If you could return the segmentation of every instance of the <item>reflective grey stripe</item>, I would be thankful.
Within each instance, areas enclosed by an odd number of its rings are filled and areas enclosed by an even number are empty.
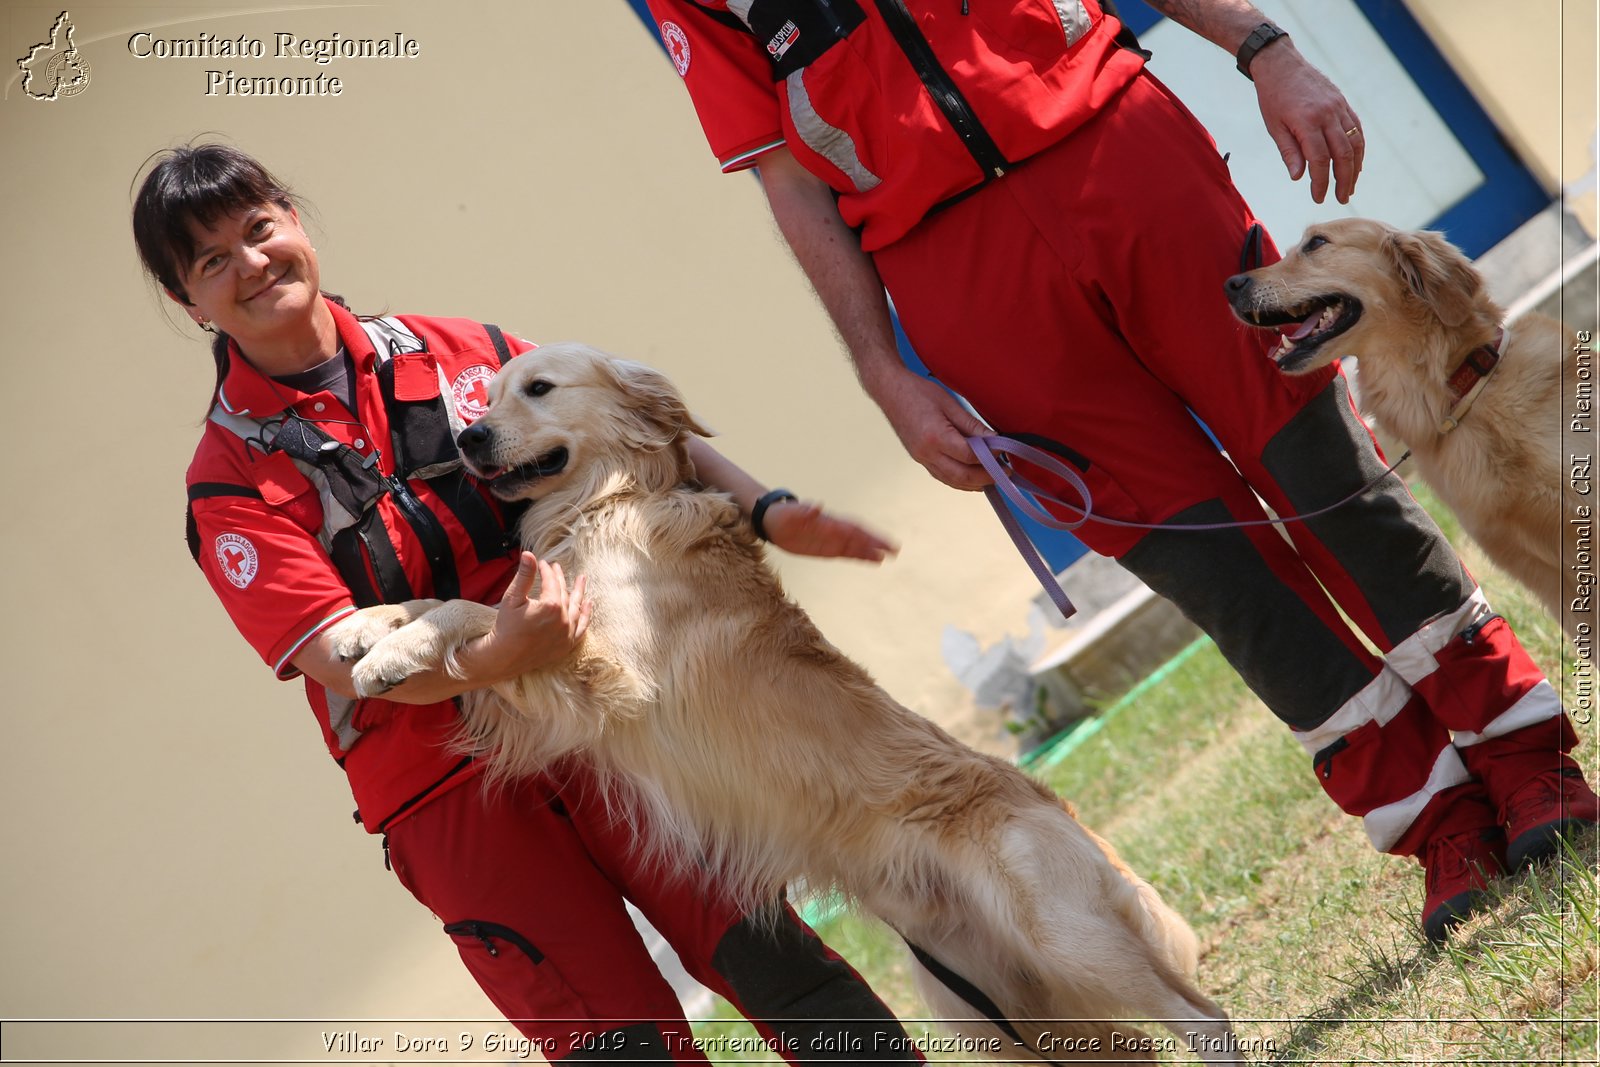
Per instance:
[[[380,317],[360,322],[374,344],[380,363],[391,356],[426,351],[425,343],[395,317]],[[466,425],[450,400],[452,385],[441,366],[436,368],[442,404],[451,427],[451,440],[455,440]],[[407,476],[411,479],[426,480],[459,468],[463,464],[458,456],[450,460],[411,470]]]
[[[380,362],[393,355],[425,351],[425,343],[394,316],[360,320],[361,325],[376,349]]]
[[[1069,47],[1088,33],[1091,27],[1090,17],[1082,3],[1077,0],[1054,0],[1054,6],[1066,36],[1067,43]]]
[[[334,536],[358,522],[360,517],[349,512],[332,494],[326,474],[313,465],[294,458],[295,465],[318,490],[323,514],[323,524],[316,536],[324,548],[331,553]],[[359,321],[376,351],[376,362],[380,364],[395,355],[426,350],[424,342],[395,317],[380,317]],[[280,417],[261,421],[241,412],[230,412],[224,404],[213,408],[208,419],[243,440],[270,441],[283,421]],[[412,477],[431,477],[459,466],[457,460],[412,473]],[[462,427],[455,426],[458,417],[451,404],[446,403],[456,435]],[[441,387],[447,397],[449,387],[440,370]]]
[[[362,732],[353,727],[353,719],[358,700],[346,697],[324,686],[324,694],[327,704],[327,711],[330,730],[336,737],[341,751],[348,752]]]
[[[1537,684],[1508,708],[1476,732],[1458,731],[1453,733],[1452,739],[1457,748],[1469,747],[1563,715],[1564,711],[1560,698],[1553,686],[1542,678]]]
[[[1409,796],[1372,810],[1363,817],[1364,827],[1374,848],[1380,852],[1387,852],[1393,848],[1432,799],[1441,792],[1472,780],[1456,748],[1447,744],[1438,754],[1425,784],[1417,791]]]
[[[290,676],[286,671],[298,673],[291,662],[308,641],[333,623],[359,610],[351,605],[340,609],[316,623],[291,645],[274,667],[275,674],[282,680]]]
[[[332,493],[326,474],[315,466],[291,457],[294,464],[317,489],[323,512],[323,525],[317,532],[317,538],[324,548],[331,553],[334,535],[359,521],[359,516],[351,514]],[[210,413],[209,421],[229,431],[242,440],[270,441],[281,424],[281,419],[259,420],[244,415],[228,413],[218,406]]]
[[[853,140],[847,132],[829,124],[814,110],[804,83],[804,69],[791,73],[786,80],[788,103],[792,121],[803,143],[834,165],[848,177],[858,192],[866,192],[876,187],[882,180],[865,167],[858,155]]]
[[[756,0],[728,0],[726,6],[728,11],[745,23],[750,28],[750,10]]]

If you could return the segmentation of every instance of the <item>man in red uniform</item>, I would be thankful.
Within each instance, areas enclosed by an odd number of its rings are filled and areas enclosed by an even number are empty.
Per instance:
[[[1116,558],[1205,629],[1242,676],[1306,746],[1323,787],[1345,811],[1362,816],[1375,848],[1420,859],[1428,874],[1423,929],[1436,940],[1482,901],[1488,876],[1551,853],[1557,834],[1600,820],[1600,804],[1566,753],[1577,741],[1558,699],[1400,481],[1391,476],[1353,503],[1291,530],[1293,548],[1267,526],[1198,532],[1177,527],[1263,519],[1257,492],[1280,514],[1306,514],[1345,498],[1384,471],[1336,368],[1293,380],[1277,373],[1257,332],[1239,326],[1221,295],[1255,222],[1207,133],[1152,75],[1114,17],[1093,0],[648,0],[722,168],[758,167],[774,216],[848,346],[861,381],[914,457],[948,485],[973,490],[988,480],[964,439],[985,429],[938,385],[905,369],[896,351],[885,287],[922,361],[999,432],[1046,444],[1079,469],[1102,514],[1159,527],[1150,533],[1089,524],[1077,532],[1090,547]],[[1362,128],[1346,100],[1245,0],[1150,0],[1152,6],[1232,53],[1257,86],[1262,115],[1293,179],[1309,173],[1313,199],[1349,199],[1363,162]],[[1375,656],[1341,618],[1335,603],[1382,654]],[[1229,456],[1220,455],[1193,416],[1210,428]]]

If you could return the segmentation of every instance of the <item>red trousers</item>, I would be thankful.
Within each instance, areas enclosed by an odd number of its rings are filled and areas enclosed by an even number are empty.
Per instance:
[[[704,1063],[674,992],[657,968],[623,905],[631,901],[669,942],[693,977],[737,1006],[791,1063],[920,1062],[900,1025],[849,965],[829,950],[786,905],[759,919],[747,919],[703,884],[666,877],[632,861],[632,828],[612,816],[580,767],[570,766],[496,789],[469,782],[434,799],[388,829],[391,863],[400,881],[441,920],[471,973],[500,1011],[550,1059]]]
[[[1089,523],[1076,532],[1088,546],[1121,562],[1208,632],[1261,699],[1301,736],[1329,793],[1346,811],[1362,816],[1377,848],[1411,853],[1445,817],[1445,809],[1473,784],[1460,752],[1473,745],[1570,748],[1573,740],[1558,699],[1502,621],[1493,616],[1450,546],[1395,476],[1323,518],[1286,527],[1292,543],[1271,526],[1198,533],[1178,526],[1265,518],[1257,494],[1280,515],[1305,514],[1335,503],[1383,474],[1384,465],[1335,368],[1300,377],[1285,377],[1266,356],[1271,338],[1236,321],[1224,297],[1224,281],[1241,270],[1241,250],[1253,220],[1210,136],[1148,72],[1088,125],[975,194],[936,213],[874,259],[909,337],[929,369],[1001,433],[1050,444],[1079,467],[1101,515],[1161,526],[1151,533]],[[1032,469],[1028,476],[1072,499],[1067,487]],[[1341,610],[1382,655],[1374,655],[1340,615]]]

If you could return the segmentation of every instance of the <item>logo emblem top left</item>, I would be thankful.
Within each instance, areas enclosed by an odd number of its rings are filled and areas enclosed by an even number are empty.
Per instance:
[[[50,102],[78,95],[88,87],[91,72],[89,64],[73,42],[75,27],[68,11],[63,10],[51,26],[49,39],[33,46],[15,63],[22,73],[21,86],[25,95],[31,99]]]

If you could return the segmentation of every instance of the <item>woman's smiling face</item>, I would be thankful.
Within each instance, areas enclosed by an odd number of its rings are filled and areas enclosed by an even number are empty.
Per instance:
[[[193,311],[233,338],[247,355],[253,347],[267,347],[305,331],[319,302],[320,272],[316,254],[294,208],[270,202],[219,218],[212,226],[190,223],[196,253],[183,268],[183,280]]]

